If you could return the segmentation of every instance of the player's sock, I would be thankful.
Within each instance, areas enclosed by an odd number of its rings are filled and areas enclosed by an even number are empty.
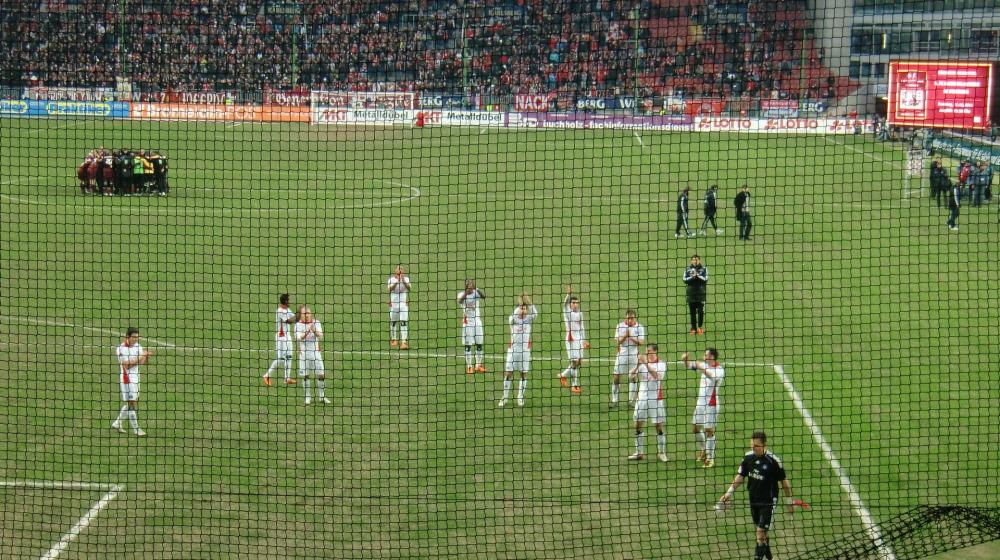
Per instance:
[[[279,359],[275,359],[270,366],[266,372],[263,377],[265,378],[269,378],[272,372],[277,366],[279,362]]]
[[[764,543],[764,554],[766,559],[768,560],[772,560],[773,557],[770,549],[769,542],[769,541]]]
[[[716,439],[714,435],[707,438],[707,446],[706,444],[707,458],[709,460],[714,460],[716,444]]]
[[[484,361],[484,350],[481,348],[477,348],[476,355],[476,366],[479,367],[483,365]]]
[[[325,379],[317,379],[316,383],[318,396],[321,399],[325,397]]]
[[[568,367],[560,373],[560,377],[565,378],[567,378],[571,376],[572,370],[572,366],[571,366],[569,367]]]
[[[636,382],[629,382],[629,402],[635,401],[637,393],[638,385]]]
[[[611,393],[612,395],[611,402],[616,404],[619,400],[619,384],[612,382],[612,389]]]
[[[658,449],[659,453],[664,454],[666,453],[666,438],[664,433],[658,433],[657,437],[657,441]]]
[[[525,395],[527,384],[527,379],[522,379],[519,384],[518,391],[518,398],[523,399]]]
[[[397,335],[397,326],[396,322],[390,322],[390,340],[396,340],[397,338],[396,333]]]
[[[400,327],[401,341],[405,343],[408,339],[408,324],[405,322],[403,322]]]
[[[472,354],[471,347],[467,346],[466,345],[465,352],[465,357],[467,365],[468,369],[469,368],[473,367]]]
[[[579,386],[579,368],[572,368],[571,371],[572,381],[571,386],[575,387]]]
[[[131,428],[135,431],[139,430],[139,427],[137,419],[137,414],[135,410],[129,409],[127,413],[128,418]]]
[[[706,451],[706,440],[704,432],[699,431],[695,433],[695,437],[698,451],[702,452]]]
[[[303,380],[304,393],[306,398],[310,398],[311,396],[310,383],[310,378],[306,377]]]
[[[641,430],[636,430],[636,452],[641,455],[645,454],[644,453],[644,432]]]
[[[754,556],[755,560],[763,560],[765,555],[765,547],[766,545],[758,543],[756,546]]]
[[[503,391],[502,400],[508,400],[511,384],[511,380],[505,378],[503,382]]]
[[[127,417],[128,409],[128,405],[124,405],[120,411],[118,416],[114,422],[115,424],[120,425],[123,420]]]
[[[287,382],[291,377],[291,369],[292,363],[291,359],[284,360],[285,365],[284,374],[284,380]]]

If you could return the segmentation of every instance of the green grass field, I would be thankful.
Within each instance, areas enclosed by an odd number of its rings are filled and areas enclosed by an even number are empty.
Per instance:
[[[58,553],[58,558],[751,558],[752,530],[742,490],[736,508],[722,517],[713,512],[756,428],[766,428],[809,512],[777,515],[771,542],[782,559],[866,530],[865,509],[878,524],[918,504],[996,505],[998,494],[992,474],[1000,458],[998,359],[1000,260],[996,205],[962,211],[959,234],[947,231],[944,214],[926,197],[903,198],[903,152],[856,137],[454,129],[359,129],[301,126],[4,119],[0,124],[0,385],[0,484],[51,483],[51,487],[0,486],[0,558],[40,558],[85,518],[88,522]],[[727,369],[716,469],[696,466],[689,424],[698,378],[671,364],[667,386],[669,464],[625,461],[634,444],[630,409],[608,409],[614,326],[631,306],[668,359],[718,346]],[[331,406],[303,407],[301,389],[261,386],[260,377],[273,355],[271,323],[278,293],[313,307],[323,324]],[[166,198],[78,196],[74,168],[87,150],[100,145],[160,149],[170,156],[172,192]],[[507,316],[521,291],[528,291],[540,307],[527,407],[498,409]],[[121,436],[109,428],[120,405],[113,350],[128,325],[137,325],[157,355],[143,370],[140,421],[150,437]],[[560,302],[570,282],[582,298],[592,348],[582,372],[585,395],[571,397],[554,379],[563,364]],[[469,276],[490,296],[485,307],[489,374],[465,375],[455,297]],[[413,282],[410,352],[389,351],[384,282],[399,261],[407,265]],[[691,184],[693,225],[701,223],[701,197],[709,183],[719,183],[723,235],[674,240],[674,205],[679,186]],[[694,252],[701,253],[711,272],[706,337],[688,336],[682,270]],[[751,243],[737,241],[731,201],[743,181],[753,189],[756,225]],[[827,442],[843,470],[836,470],[817,439]],[[112,485],[121,486],[114,498],[95,508]]]

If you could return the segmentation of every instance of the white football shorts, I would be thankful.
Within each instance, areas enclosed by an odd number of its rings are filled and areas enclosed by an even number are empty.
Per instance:
[[[645,421],[654,424],[661,424],[665,422],[666,418],[664,401],[657,399],[645,399],[641,398],[636,401],[633,417],[633,422]]]
[[[513,372],[515,371],[526,372],[530,371],[531,352],[530,349],[525,349],[514,347],[509,347],[506,354],[505,367],[504,372]]]
[[[638,365],[638,353],[631,354],[623,351],[616,355],[614,374],[619,375],[629,375]]]
[[[323,360],[322,356],[320,352],[301,352],[299,358],[299,376],[304,377],[309,374],[316,373],[316,374],[325,372]]]
[[[293,356],[293,348],[291,338],[284,339],[278,338],[276,340],[276,359],[281,360],[291,360]]]
[[[572,361],[583,359],[583,348],[582,341],[578,340],[568,341],[568,339],[565,343],[568,359]]]
[[[692,420],[692,424],[702,425],[703,427],[715,429],[717,422],[719,410],[719,406],[709,406],[696,406]]]
[[[462,328],[462,335],[463,345],[467,346],[478,345],[482,345],[484,340],[484,332],[481,320],[469,320]]]
[[[129,383],[124,383],[120,382],[120,389],[123,402],[137,401],[139,396],[140,386],[139,382],[134,381]]]
[[[408,304],[390,304],[390,322],[408,322]]]

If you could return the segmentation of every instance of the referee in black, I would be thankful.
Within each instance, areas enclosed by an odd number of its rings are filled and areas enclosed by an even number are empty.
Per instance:
[[[778,484],[781,483],[786,500],[789,513],[794,513],[791,488],[780,459],[768,450],[767,437],[764,431],[755,431],[751,437],[752,450],[745,455],[732,484],[719,501],[717,509],[725,508],[739,486],[747,479],[751,516],[756,528],[756,539],[755,560],[772,559],[772,555],[768,541],[768,532],[771,526],[773,514],[778,502]]]

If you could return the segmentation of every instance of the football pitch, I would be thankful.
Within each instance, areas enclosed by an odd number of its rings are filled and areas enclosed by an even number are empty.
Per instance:
[[[945,228],[946,213],[926,196],[904,196],[905,153],[864,136],[702,134],[591,130],[527,131],[469,128],[346,128],[282,125],[3,119],[0,142],[0,424],[0,558],[749,558],[753,534],[743,490],[725,516],[713,511],[757,429],[765,429],[807,511],[776,514],[771,546],[784,559],[859,533],[877,537],[881,523],[917,505],[993,506],[999,497],[993,475],[1000,460],[998,362],[1000,261],[996,205],[962,210],[959,234]],[[631,306],[670,365],[666,384],[668,464],[654,460],[655,430],[646,429],[647,461],[631,462],[634,434],[629,406],[608,407],[616,325]],[[261,377],[273,358],[273,313],[282,292],[312,307],[323,324],[330,405],[303,406],[301,387],[263,387]],[[170,197],[79,196],[74,173],[86,151],[101,146],[160,150],[170,158]],[[727,369],[715,469],[696,464],[690,420],[699,379],[675,363],[683,352],[701,353],[717,346]],[[530,293],[539,310],[526,406],[498,409],[508,317],[520,292]],[[127,326],[137,326],[155,356],[144,368],[139,420],[149,437],[122,436],[109,427],[120,405],[114,351]],[[590,344],[578,397],[561,388],[555,377],[565,366],[560,305],[568,284],[581,297]],[[485,293],[487,374],[465,374],[455,296],[470,276]],[[402,262],[412,281],[409,351],[389,349],[386,278]],[[675,204],[680,187],[691,186],[691,228],[700,228],[703,191],[720,184],[720,234],[674,239]],[[682,272],[696,252],[711,271],[705,336],[689,336]],[[738,241],[732,199],[743,182],[750,186],[755,211],[752,242]]]

